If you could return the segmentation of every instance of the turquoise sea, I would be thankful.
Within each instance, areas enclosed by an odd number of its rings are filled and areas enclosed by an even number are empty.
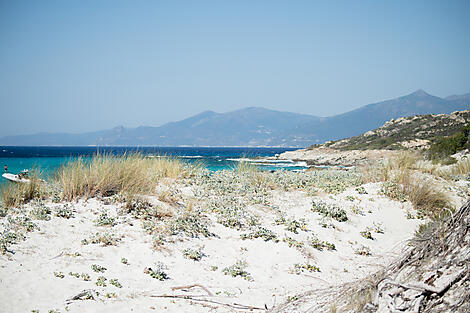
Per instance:
[[[197,162],[202,164],[207,168],[214,171],[234,168],[242,159],[257,164],[261,170],[275,170],[279,169],[296,170],[301,170],[306,168],[306,164],[298,162],[266,160],[265,157],[272,156],[290,150],[295,150],[295,148],[251,148],[229,147],[82,147],[70,147],[44,146],[28,147],[0,146],[0,164],[2,168],[6,165],[10,173],[17,173],[24,169],[39,169],[45,179],[54,173],[55,170],[63,164],[75,158],[80,157],[90,158],[97,153],[110,153],[118,155],[131,152],[139,152],[145,155],[163,155],[178,158],[185,162],[190,163]],[[7,179],[1,178],[1,183],[5,183]]]

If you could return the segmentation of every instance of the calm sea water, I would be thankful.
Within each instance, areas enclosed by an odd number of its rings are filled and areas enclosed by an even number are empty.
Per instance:
[[[256,164],[262,169],[268,170],[283,169],[295,170],[305,168],[305,164],[290,162],[281,162],[269,161],[263,158],[294,149],[284,148],[239,148],[201,147],[197,148],[191,147],[84,147],[47,147],[43,146],[33,147],[24,147],[0,146],[0,163],[3,173],[3,166],[7,165],[9,173],[17,173],[22,170],[35,168],[42,170],[42,175],[46,178],[54,173],[55,170],[63,164],[79,156],[87,158],[91,158],[95,153],[111,153],[116,155],[120,155],[131,152],[139,152],[145,155],[161,155],[172,156],[188,163],[198,162],[203,164],[207,168],[213,171],[233,168],[241,160],[247,160]],[[3,177],[1,183],[6,181]]]

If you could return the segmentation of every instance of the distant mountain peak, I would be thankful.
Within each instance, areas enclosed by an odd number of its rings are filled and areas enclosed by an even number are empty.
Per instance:
[[[414,92],[409,95],[412,96],[420,96],[418,97],[430,96],[430,94],[426,93],[423,89],[419,89]]]

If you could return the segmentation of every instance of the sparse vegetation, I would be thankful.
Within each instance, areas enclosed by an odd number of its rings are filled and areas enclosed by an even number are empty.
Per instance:
[[[322,201],[314,201],[312,205],[312,211],[320,213],[323,216],[332,218],[340,222],[343,222],[348,220],[347,214],[345,210],[338,207],[334,205],[329,205]]]
[[[191,260],[198,261],[200,261],[205,255],[202,250],[202,248],[194,249],[188,248],[183,250],[183,256]]]
[[[245,261],[237,260],[236,263],[230,266],[223,269],[222,271],[225,275],[229,275],[233,277],[235,277],[239,276],[245,279],[245,280],[252,281],[253,279],[250,274],[244,269],[246,269],[248,265]]]
[[[112,285],[118,288],[122,288],[122,286],[120,282],[119,283],[118,279],[112,279],[108,282]]]
[[[63,204],[63,205],[56,209],[55,216],[63,218],[68,219],[73,217],[74,211],[70,204],[66,203]]]
[[[322,250],[325,248],[328,250],[336,250],[336,249],[335,245],[329,242],[320,240],[316,235],[313,235],[309,237],[308,242],[309,245],[314,248],[321,251]]]
[[[192,238],[196,238],[201,235],[205,237],[209,237],[214,235],[208,230],[209,222],[200,211],[187,211],[182,214],[172,218],[167,222],[167,230],[170,235],[185,235]]]
[[[106,284],[107,278],[103,276],[99,276],[97,279],[95,284],[98,286],[102,287],[106,287],[108,285]]]
[[[164,263],[158,262],[155,269],[150,268],[146,268],[144,271],[144,273],[149,274],[151,277],[161,281],[169,279],[169,277],[167,273],[164,271],[168,268],[163,264]]]
[[[305,264],[296,263],[298,264],[294,264],[294,266],[292,272],[298,275],[305,271],[310,272],[320,272],[320,268],[318,266],[308,263],[303,263]]]
[[[116,220],[114,217],[110,217],[106,211],[102,211],[102,212],[99,216],[95,221],[95,224],[98,226],[113,226],[116,224]]]
[[[242,240],[251,239],[261,238],[265,241],[269,241],[272,240],[276,242],[280,241],[279,240],[274,232],[270,230],[263,227],[259,227],[259,228],[248,233],[242,234],[240,236]]]
[[[121,239],[114,234],[115,233],[107,232],[97,232],[88,239],[90,240],[86,239],[82,240],[82,244],[85,245],[89,243],[94,244],[100,244],[100,243],[104,246],[116,245]]]
[[[302,248],[304,245],[304,243],[300,241],[298,241],[293,238],[287,236],[283,238],[283,242],[285,242],[287,243],[289,247],[294,247],[298,249]]]
[[[103,273],[104,272],[107,270],[105,267],[95,264],[94,263],[91,267],[91,268],[93,271],[98,273],[99,272]]]
[[[29,215],[34,219],[39,220],[43,220],[47,221],[51,219],[51,209],[44,204],[43,201],[39,200],[33,203],[33,207],[30,212]]]

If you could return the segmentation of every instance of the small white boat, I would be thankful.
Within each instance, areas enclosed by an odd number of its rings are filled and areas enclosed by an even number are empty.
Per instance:
[[[2,174],[2,177],[13,182],[26,183],[30,182],[30,180],[28,177],[28,172],[26,169],[18,174],[6,173]]]

